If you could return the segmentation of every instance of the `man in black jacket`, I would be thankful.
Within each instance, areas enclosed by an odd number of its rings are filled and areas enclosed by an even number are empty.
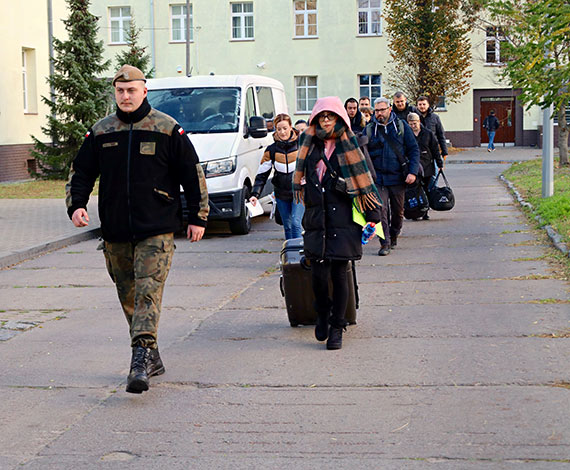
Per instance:
[[[500,127],[498,119],[496,118],[494,109],[491,109],[488,116],[484,119],[483,126],[487,132],[489,141],[487,150],[488,152],[495,151],[494,139],[497,129]]]
[[[107,269],[117,289],[118,295],[130,329],[132,356],[126,391],[132,393],[141,393],[149,388],[149,376],[162,374],[165,370],[157,348],[157,330],[164,285],[170,268],[174,247],[173,233],[182,229],[180,184],[184,189],[190,215],[187,235],[191,242],[199,241],[204,233],[209,209],[205,177],[194,149],[184,131],[172,117],[151,108],[146,98],[147,94],[144,74],[134,66],[124,65],[113,78],[117,111],[97,122],[89,131],[72,165],[66,191],[67,213],[76,227],[88,226],[89,221],[86,206],[95,182],[99,176],[99,200],[98,205]]]
[[[443,126],[438,115],[434,113],[430,106],[428,98],[424,96],[419,96],[417,102],[417,108],[420,115],[421,123],[428,129],[434,133],[438,142],[442,156],[444,160],[448,154],[445,134]]]
[[[419,113],[419,112],[414,106],[409,104],[406,97],[403,92],[399,91],[393,95],[393,111],[399,119],[406,121],[408,116],[410,112]]]

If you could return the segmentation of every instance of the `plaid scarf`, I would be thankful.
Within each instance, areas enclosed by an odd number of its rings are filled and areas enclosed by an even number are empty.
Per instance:
[[[347,128],[343,121],[339,118],[334,128],[330,133],[326,133],[318,124],[313,124],[306,129],[301,136],[293,181],[294,198],[296,202],[303,202],[303,195],[301,181],[306,174],[306,158],[309,151],[316,139],[324,140],[331,138],[335,139],[336,150],[341,174],[346,182],[348,195],[352,197],[358,209],[362,212],[366,209],[371,209],[381,206],[381,200],[368,168],[365,158],[358,145],[356,138],[351,130]]]

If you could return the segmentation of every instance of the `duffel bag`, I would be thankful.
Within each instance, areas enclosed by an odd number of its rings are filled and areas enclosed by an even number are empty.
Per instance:
[[[428,211],[429,207],[428,199],[422,185],[419,181],[415,183],[407,186],[406,189],[404,203],[404,217],[407,219],[420,219]]]
[[[454,194],[442,169],[440,169],[428,193],[429,205],[434,211],[446,211],[450,210],[454,207],[455,201]],[[446,186],[437,187],[440,174]]]

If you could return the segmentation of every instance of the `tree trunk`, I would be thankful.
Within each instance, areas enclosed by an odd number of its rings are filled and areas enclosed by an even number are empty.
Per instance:
[[[565,106],[562,106],[558,111],[558,144],[560,159],[560,165],[569,165],[568,150],[568,140],[569,130],[568,125],[566,121],[565,110]]]

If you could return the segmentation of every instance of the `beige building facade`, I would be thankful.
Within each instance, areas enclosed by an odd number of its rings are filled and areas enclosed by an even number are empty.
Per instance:
[[[190,2],[161,0],[93,0],[92,12],[101,18],[101,37],[106,45],[106,57],[112,60],[124,45],[124,27],[132,20],[142,30],[141,41],[151,55],[157,78],[187,74],[187,64],[192,75],[215,74],[259,74],[278,79],[285,85],[290,114],[296,119],[307,118],[317,97],[336,95],[344,99],[349,97],[391,95],[397,90],[397,84],[388,83],[389,56],[382,14],[383,1],[379,0],[194,0]],[[481,124],[489,109],[495,108],[503,126],[497,135],[497,141],[510,145],[533,145],[537,143],[537,127],[541,118],[540,110],[534,108],[526,113],[516,99],[516,93],[497,78],[501,68],[500,47],[501,39],[490,29],[473,33],[473,68],[472,87],[459,103],[446,103],[437,110],[445,127],[447,136],[455,146],[479,146],[487,140]],[[190,39],[189,54],[186,43],[186,23],[188,2]]]
[[[24,2],[16,1],[2,1],[2,16],[0,30],[0,42],[2,46],[2,67],[0,67],[0,78],[3,85],[0,89],[0,181],[9,181],[29,178],[29,170],[35,170],[35,162],[29,153],[32,143],[31,134],[41,139],[43,135],[41,129],[45,124],[49,108],[42,103],[42,96],[50,97],[50,90],[46,80],[50,72],[49,51],[50,17],[54,36],[62,38],[66,31],[61,20],[67,16],[65,0],[28,0]]]
[[[194,0],[91,0],[91,12],[100,18],[99,35],[105,46],[104,57],[113,61],[110,77],[116,67],[115,55],[125,48],[126,32],[131,21],[141,28],[140,43],[151,56],[156,78],[185,75],[189,71],[192,75],[223,74],[256,74],[278,79],[284,84],[290,113],[294,120],[308,117],[316,98],[335,94],[344,100],[350,97],[392,95],[398,85],[388,83],[389,57],[382,15],[383,2],[379,0]],[[54,37],[63,38],[65,31],[61,20],[68,15],[65,0],[31,0],[24,2],[5,2],[0,36],[3,46],[3,67],[0,72],[4,85],[0,90],[0,181],[24,178],[35,165],[28,152],[31,142],[30,135],[41,136],[41,127],[49,110],[41,101],[42,96],[50,96],[46,79],[49,74],[49,4],[52,8]],[[477,146],[485,144],[486,136],[481,124],[489,109],[496,109],[502,125],[495,141],[507,145],[535,145],[539,143],[538,129],[543,115],[536,106],[525,112],[516,99],[517,93],[499,80],[498,73],[501,69],[500,40],[492,29],[475,31],[472,37],[473,67],[472,87],[459,103],[446,103],[437,110],[453,146]],[[187,24],[190,34],[189,48],[186,42]]]

